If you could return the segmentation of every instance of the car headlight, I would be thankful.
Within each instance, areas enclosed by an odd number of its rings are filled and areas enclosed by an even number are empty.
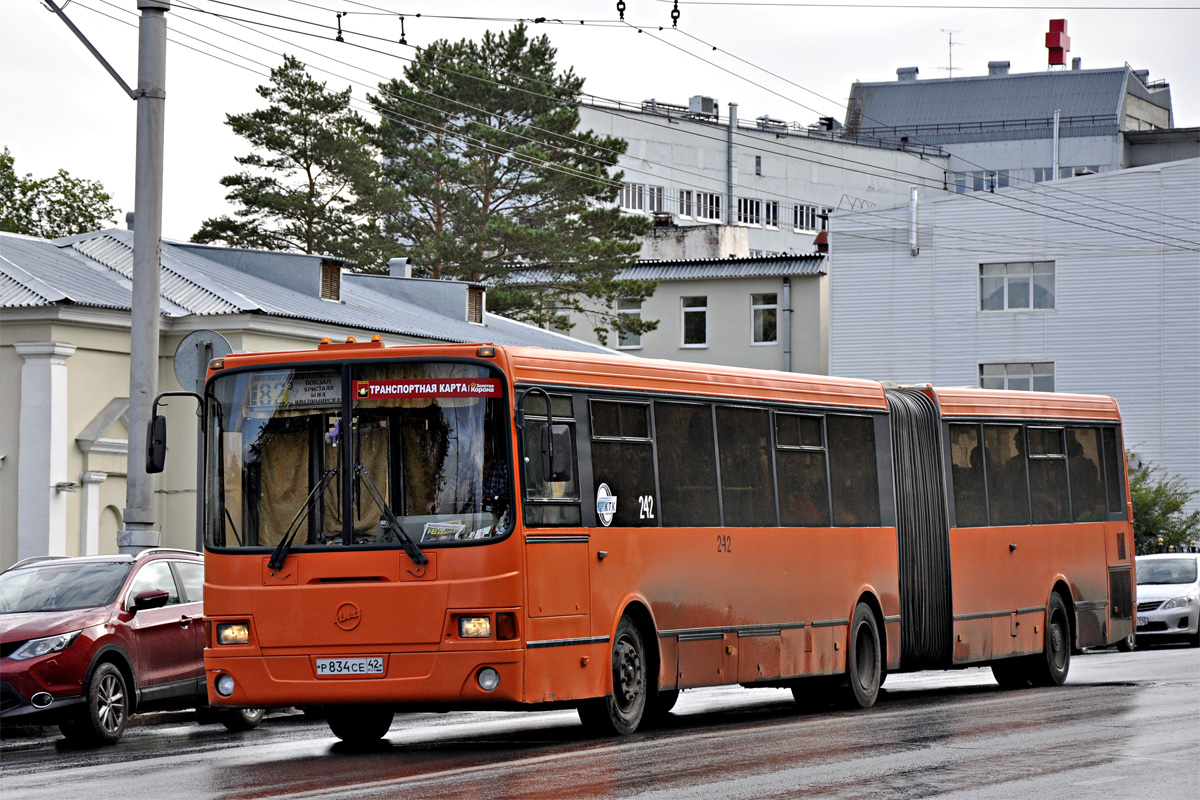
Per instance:
[[[1197,602],[1197,598],[1193,596],[1189,595],[1175,598],[1168,601],[1162,606],[1160,610],[1179,609],[1187,608]]]
[[[78,630],[73,632],[30,640],[19,647],[11,654],[10,658],[19,661],[60,651],[68,647],[78,638],[82,631]]]

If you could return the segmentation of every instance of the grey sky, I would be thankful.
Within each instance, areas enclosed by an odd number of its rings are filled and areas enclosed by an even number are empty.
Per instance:
[[[505,2],[402,0],[175,0],[167,18],[173,41],[168,47],[164,236],[188,239],[204,218],[230,212],[218,179],[238,168],[232,158],[248,149],[224,124],[225,113],[245,112],[262,105],[254,90],[287,52],[307,63],[313,75],[337,90],[352,85],[359,100],[384,77],[399,77],[415,46],[439,39],[477,38],[485,29],[508,30],[516,18],[548,18],[533,31],[548,34],[557,47],[560,68],[572,66],[592,95],[635,103],[650,98],[681,104],[696,93],[738,104],[742,120],[764,115],[807,124],[826,114],[842,119],[851,82],[894,80],[897,66],[918,66],[921,79],[945,77],[952,55],[955,76],[986,74],[988,60],[1010,60],[1013,73],[1046,70],[1044,35],[1051,18],[1067,18],[1072,57],[1082,57],[1084,69],[1131,65],[1171,84],[1177,126],[1200,126],[1200,3],[1196,0],[1094,0],[1076,5],[1109,6],[1107,10],[1052,9],[1037,1],[932,0],[905,8],[896,0],[851,4],[680,0],[679,30],[672,30],[668,0],[626,0],[626,25],[619,23],[615,0],[509,0]],[[57,17],[35,0],[1,0],[0,9],[0,145],[10,148],[19,172],[45,176],[62,167],[75,176],[102,181],[123,213],[133,208],[135,106]],[[130,84],[136,83],[137,38],[136,0],[73,0],[65,10]],[[240,25],[188,9],[190,7],[321,34],[317,38]],[[341,10],[345,43],[333,41],[331,31],[250,13],[238,5],[334,26]],[[399,45],[399,16],[369,13],[375,8],[404,15],[405,46]],[[198,47],[241,67],[184,48]],[[381,50],[383,55],[352,46],[355,42]],[[389,41],[362,39],[358,33],[387,37]],[[243,43],[201,25],[235,35]]]

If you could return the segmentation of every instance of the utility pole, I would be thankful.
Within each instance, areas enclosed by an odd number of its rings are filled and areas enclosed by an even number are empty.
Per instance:
[[[159,351],[161,240],[163,181],[167,12],[170,8],[170,0],[136,0],[140,12],[137,105],[132,309],[130,339],[130,393],[127,483],[127,499],[124,514],[125,529],[117,533],[118,550],[130,554],[161,544],[161,533],[156,528],[153,479],[146,471],[147,427],[151,417],[153,400],[158,388],[158,357]]]

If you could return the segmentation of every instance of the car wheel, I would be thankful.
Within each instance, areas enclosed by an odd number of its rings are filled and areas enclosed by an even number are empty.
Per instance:
[[[1069,671],[1072,645],[1071,626],[1067,609],[1060,595],[1056,592],[1052,595],[1047,608],[1043,657],[1033,657],[1030,679],[1035,686],[1058,686],[1064,683]]]
[[[355,745],[363,745],[380,740],[386,735],[392,723],[394,714],[391,710],[372,706],[335,706],[327,708],[327,721],[333,734],[348,744]]]
[[[847,656],[847,676],[850,692],[847,698],[860,708],[870,708],[876,701],[882,682],[882,667],[881,640],[877,621],[873,612],[869,606],[860,602],[856,607],[850,630],[850,637]]]
[[[239,732],[252,730],[258,726],[264,717],[265,709],[261,708],[240,708],[236,709],[225,709],[220,716],[220,721],[228,731]]]
[[[1131,632],[1131,633],[1119,641],[1117,643],[1117,649],[1121,652],[1131,652],[1137,649],[1136,634]]]
[[[632,734],[640,726],[646,709],[648,681],[645,650],[640,632],[630,617],[624,615],[619,623],[612,650],[612,674],[613,692],[611,696],[586,701],[579,706],[578,712],[583,725],[596,734],[607,736]]]
[[[84,694],[86,705],[77,717],[60,725],[60,731],[68,740],[84,744],[113,744],[120,740],[126,728],[129,710],[129,694],[124,676],[116,666],[108,661],[97,666],[87,684]]]

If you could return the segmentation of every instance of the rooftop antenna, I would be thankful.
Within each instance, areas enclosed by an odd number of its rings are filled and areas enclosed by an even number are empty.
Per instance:
[[[954,70],[961,70],[961,67],[957,68],[953,66],[953,47],[961,45],[961,42],[957,43],[952,39],[954,35],[962,32],[957,30],[941,29],[941,32],[948,35],[949,41],[948,45],[949,57],[949,66],[938,68],[948,72],[948,77],[953,77]]]

